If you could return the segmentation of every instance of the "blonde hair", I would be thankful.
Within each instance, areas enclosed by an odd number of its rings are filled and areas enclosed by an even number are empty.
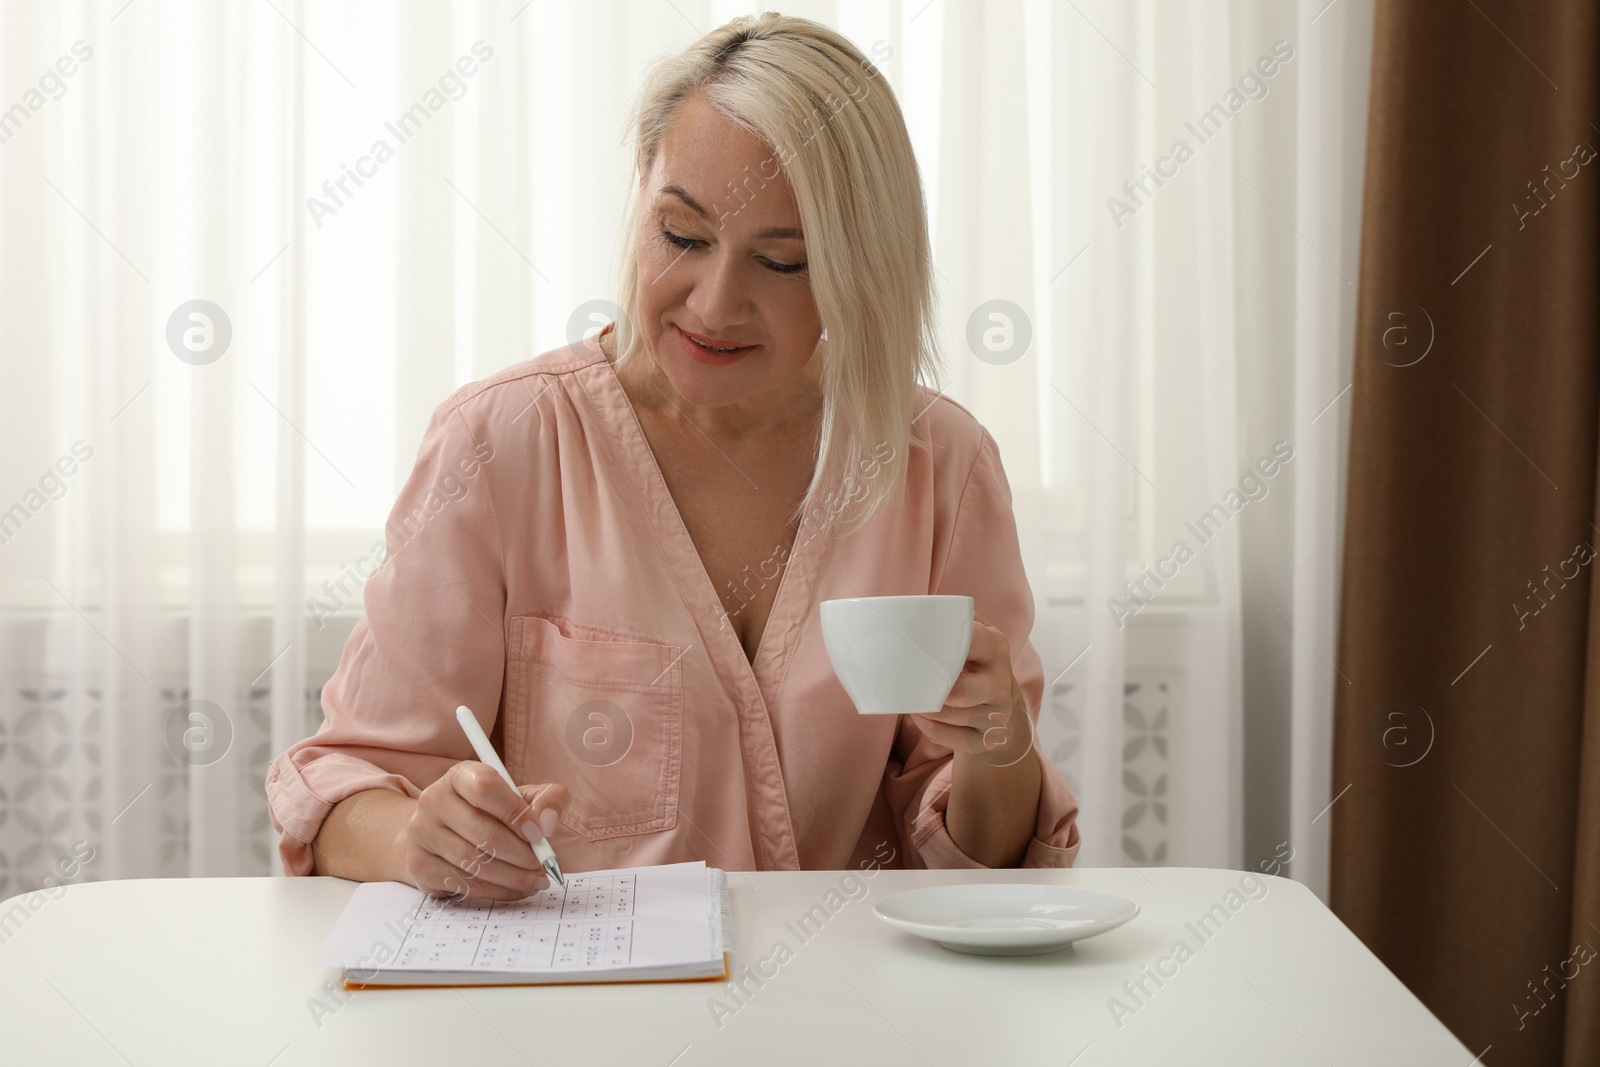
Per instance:
[[[621,268],[615,366],[619,369],[640,356],[645,347],[637,322],[639,292],[636,241],[644,207],[644,185],[677,110],[693,93],[767,144],[792,188],[806,239],[809,278],[826,337],[820,346],[822,411],[813,478],[791,521],[800,521],[815,508],[825,508],[830,522],[859,501],[849,532],[863,526],[892,495],[909,448],[929,446],[912,432],[917,383],[936,385],[941,372],[927,219],[919,173],[901,110],[877,68],[847,38],[817,22],[770,13],[733,19],[676,54],[659,59],[648,69],[628,124],[639,166],[628,212]],[[778,175],[751,175],[747,166],[744,190]]]

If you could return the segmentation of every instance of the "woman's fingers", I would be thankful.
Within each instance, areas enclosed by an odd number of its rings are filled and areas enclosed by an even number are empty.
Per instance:
[[[464,867],[436,854],[425,852],[415,852],[409,857],[413,883],[426,892],[453,897],[508,901],[522,899],[536,890],[506,884],[496,880],[496,875],[475,863],[469,863]],[[547,885],[547,879],[540,875],[537,880]]]
[[[555,783],[524,785],[518,789],[530,814],[537,822],[546,837],[554,833],[561,817],[571,804],[571,793],[566,787]]]
[[[468,761],[456,765],[450,773],[456,793],[468,803],[508,828],[511,834],[528,842],[543,833],[541,821],[548,822],[558,819],[570,795],[564,787],[552,784],[513,788],[494,770],[480,763]],[[529,862],[538,868],[538,861],[532,857],[530,845]]]
[[[461,847],[456,841],[463,841],[468,849],[531,873],[542,872],[542,867],[527,837],[472,803],[468,798],[456,794],[441,797],[437,805],[437,823],[424,827],[423,844],[427,849],[453,862],[463,862]]]
[[[548,886],[549,881],[529,839],[540,834],[538,819],[557,820],[571,795],[559,785],[512,787],[494,770],[477,761],[462,761],[425,789],[405,833],[405,866],[413,884],[428,892],[485,899],[517,900]]]
[[[436,841],[429,843],[428,851],[442,859],[454,869],[460,881],[475,879],[516,892],[517,896],[525,896],[545,888],[549,881],[541,866],[531,870],[518,862],[511,862],[496,853],[494,848],[445,830]],[[528,848],[525,841],[521,847]]]
[[[928,739],[954,751],[963,752],[967,751],[966,738],[970,731],[963,725],[949,723],[928,715],[915,715],[919,728]]]
[[[1031,724],[1019,709],[987,705],[971,709],[945,710],[937,713],[917,715],[918,726],[929,739],[954,751],[969,755],[980,755],[1018,748],[1032,740]]]
[[[1003,714],[1003,709],[998,709],[993,705],[980,705],[969,708],[954,708],[947,706],[937,712],[919,714],[919,718],[957,728],[984,730],[995,724],[991,717],[998,712]]]
[[[1006,699],[1011,679],[1009,644],[1003,632],[975,619],[967,658],[946,699],[946,707],[970,708]]]
[[[493,845],[485,844],[482,840],[463,837],[435,818],[410,830],[406,859],[410,881],[424,891],[454,895],[467,895],[501,899],[519,899],[543,888],[549,883],[542,870],[535,870],[505,861]]]

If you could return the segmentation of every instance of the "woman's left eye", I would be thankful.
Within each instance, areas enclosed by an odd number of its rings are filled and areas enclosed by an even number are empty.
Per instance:
[[[789,264],[776,262],[771,260],[766,261],[770,269],[780,273],[795,273],[805,269],[807,264],[803,262],[796,264]]]

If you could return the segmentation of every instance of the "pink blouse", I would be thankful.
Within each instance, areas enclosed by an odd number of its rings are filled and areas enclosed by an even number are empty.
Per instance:
[[[365,584],[365,608],[322,695],[325,723],[271,762],[265,787],[286,873],[312,871],[311,842],[334,804],[357,792],[381,787],[415,797],[456,761],[476,758],[453,713],[463,703],[477,713],[517,783],[563,783],[574,797],[550,841],[566,871],[579,871],[695,860],[732,870],[854,869],[870,858],[887,867],[979,868],[945,829],[953,752],[925,738],[909,716],[859,716],[833,672],[821,639],[818,604],[831,598],[930,593],[972,595],[977,616],[1005,632],[1030,716],[1037,722],[1043,689],[1041,659],[1029,641],[1034,607],[996,442],[963,406],[920,388],[914,433],[935,445],[910,451],[898,492],[857,534],[839,537],[821,507],[801,523],[753,664],[748,660],[678,512],[616,371],[595,345],[581,343],[552,351],[458,390],[436,409],[386,528],[387,557]],[[1034,834],[1022,865],[1068,867],[1080,848],[1075,797],[1034,740],[1044,779]],[[752,564],[747,583],[778,579],[781,548]]]

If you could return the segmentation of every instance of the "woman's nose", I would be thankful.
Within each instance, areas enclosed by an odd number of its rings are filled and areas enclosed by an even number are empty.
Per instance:
[[[715,334],[731,330],[748,319],[748,295],[745,291],[738,264],[729,257],[718,256],[713,258],[695,282],[686,302],[706,331]]]

